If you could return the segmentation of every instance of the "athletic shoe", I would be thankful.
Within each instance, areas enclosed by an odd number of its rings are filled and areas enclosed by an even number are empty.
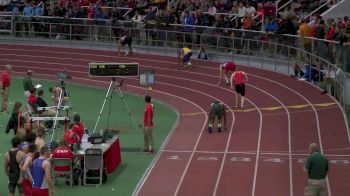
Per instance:
[[[142,151],[143,152],[149,152],[149,149],[144,148]]]
[[[208,129],[209,134],[210,133],[212,133],[212,128],[210,126]]]
[[[240,105],[236,105],[235,108],[240,108]]]
[[[221,132],[222,131],[220,127],[218,128],[218,132]]]
[[[149,152],[150,153],[154,153],[154,149],[150,149]]]

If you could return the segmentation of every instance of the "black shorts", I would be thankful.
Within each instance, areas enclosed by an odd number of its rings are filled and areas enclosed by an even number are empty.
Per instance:
[[[16,187],[17,187],[19,193],[24,193],[24,191],[22,185],[18,183],[8,183],[8,189],[9,193],[13,193],[14,195],[15,191]]]
[[[242,96],[246,95],[245,94],[245,84],[238,84],[236,85],[235,86],[236,92]]]
[[[129,46],[131,46],[132,42],[132,37],[130,36],[126,36],[128,37],[125,37],[124,41],[121,42],[121,43],[123,46],[127,44]]]

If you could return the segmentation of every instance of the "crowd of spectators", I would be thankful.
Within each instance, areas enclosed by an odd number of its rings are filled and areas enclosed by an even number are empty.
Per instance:
[[[298,43],[293,37],[286,38],[278,35],[298,35],[331,41],[339,42],[341,46],[348,45],[349,40],[346,34],[350,29],[349,17],[330,19],[325,22],[319,14],[331,5],[325,6],[313,15],[303,19],[325,1],[321,0],[314,1],[302,0],[291,3],[276,12],[276,2],[272,0],[268,1],[264,0],[175,0],[168,6],[166,0],[65,0],[53,1],[53,5],[49,5],[49,1],[31,1],[13,0],[1,8],[11,12],[15,21],[21,14],[26,24],[21,26],[27,31],[47,32],[50,26],[40,23],[48,19],[38,18],[34,16],[52,16],[51,22],[58,24],[76,24],[71,30],[68,25],[55,25],[52,31],[58,40],[70,31],[75,35],[71,37],[78,40],[82,39],[80,35],[88,31],[82,24],[98,24],[91,30],[95,40],[99,40],[108,35],[109,29],[102,26],[107,25],[113,25],[115,38],[122,37],[125,27],[133,28],[132,33],[135,41],[139,43],[141,39],[146,40],[146,44],[163,45],[166,35],[158,30],[184,32],[184,34],[172,33],[167,34],[167,40],[181,41],[198,44],[205,42],[209,45],[216,45],[217,41],[210,36],[206,38],[201,35],[205,34],[215,36],[219,35],[238,38],[266,40],[294,46]],[[309,39],[303,39],[302,44],[309,53],[313,45],[313,52],[326,57],[333,62],[338,58],[343,58],[343,54],[327,56],[326,54],[338,48],[325,42],[314,43]],[[239,50],[248,48],[258,50],[258,43],[248,43],[243,41],[235,40],[234,46]],[[238,29],[267,32],[265,37],[257,36],[253,33],[234,31]],[[232,47],[232,42],[224,38],[219,40],[219,45],[227,48]],[[275,47],[268,47],[271,53],[286,52]],[[277,8],[289,1],[282,0]],[[69,20],[72,18],[87,18],[83,20]],[[189,35],[197,32],[197,36]],[[21,28],[17,23],[16,28]]]

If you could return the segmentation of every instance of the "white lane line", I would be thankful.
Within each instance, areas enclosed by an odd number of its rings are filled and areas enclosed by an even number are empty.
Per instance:
[[[196,153],[209,154],[225,154],[223,153],[231,154],[241,154],[252,155],[256,155],[256,152],[250,151],[226,151],[228,152],[222,151],[202,151],[198,150],[194,152]],[[290,156],[288,155],[295,156],[308,156],[311,154],[305,153],[291,153],[285,152],[285,153],[277,151],[275,152],[266,152],[260,151],[260,155],[273,155]],[[164,149],[166,150],[162,150],[163,152],[174,153],[192,153],[192,151],[180,150],[174,150]],[[334,157],[350,157],[350,154],[324,154],[325,156]],[[293,158],[291,159],[295,159],[297,158]],[[288,158],[289,160],[289,157]]]
[[[320,126],[319,118],[318,113],[314,106],[312,104],[306,97],[302,95],[298,92],[291,88],[283,84],[273,81],[273,80],[258,76],[255,77],[260,78],[271,82],[281,86],[293,92],[306,101],[310,106],[313,109],[315,116],[317,124],[317,129],[319,144],[321,153],[323,154],[323,148],[321,135]],[[326,179],[328,195],[331,196],[331,191],[328,176]]]

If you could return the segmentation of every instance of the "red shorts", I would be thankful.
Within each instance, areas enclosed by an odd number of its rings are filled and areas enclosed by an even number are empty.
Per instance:
[[[33,188],[32,191],[32,196],[49,196],[49,189],[37,189]]]
[[[21,184],[22,184],[24,195],[25,196],[32,196],[32,185],[28,179],[23,179]]]

